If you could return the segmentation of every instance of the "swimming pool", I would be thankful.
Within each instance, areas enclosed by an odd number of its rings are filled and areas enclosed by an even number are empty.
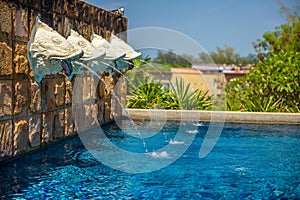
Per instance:
[[[198,123],[194,125],[197,132],[195,139],[184,154],[172,164],[162,169],[146,173],[131,174],[112,169],[100,163],[86,150],[79,137],[75,136],[66,140],[33,152],[0,166],[0,198],[33,199],[49,198],[60,199],[160,199],[164,198],[175,199],[282,199],[300,199],[300,125],[266,125],[225,123],[221,136],[212,151],[204,158],[198,158],[199,150],[210,123]],[[144,152],[144,147],[139,139],[125,135],[116,124],[109,124],[102,127],[105,133],[109,136],[111,141],[122,148],[135,152]],[[164,145],[173,138],[179,126],[177,122],[169,121],[158,135],[145,139],[149,151],[154,150]],[[173,145],[181,145],[179,140]]]

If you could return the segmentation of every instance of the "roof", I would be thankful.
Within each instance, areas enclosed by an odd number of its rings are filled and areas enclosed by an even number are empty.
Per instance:
[[[174,73],[189,73],[193,74],[196,73],[200,74],[198,73],[202,74],[201,70],[200,72],[199,69],[191,68],[171,68],[171,72]]]
[[[203,71],[220,71],[220,72],[224,70],[223,66],[211,65],[193,65],[192,68],[195,69]]]

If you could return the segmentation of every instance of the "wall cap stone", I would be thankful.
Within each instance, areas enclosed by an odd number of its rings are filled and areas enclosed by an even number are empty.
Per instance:
[[[181,120],[186,121],[191,120],[195,120],[207,122],[220,122],[243,123],[266,124],[300,124],[300,113],[282,113],[260,112],[245,112],[223,111],[208,111],[186,110],[159,110],[153,109],[149,110],[143,109],[126,109],[126,110],[130,117],[134,120],[150,120],[151,117],[157,120],[162,119],[178,121]],[[127,118],[127,115],[123,110],[123,116]]]

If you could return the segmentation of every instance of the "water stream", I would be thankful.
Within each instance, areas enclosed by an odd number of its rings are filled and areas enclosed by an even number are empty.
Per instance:
[[[134,121],[131,118],[128,112],[125,107],[121,102],[119,97],[115,94],[114,90],[102,79],[102,77],[93,70],[89,68],[89,67],[82,63],[78,62],[75,61],[75,63],[80,65],[81,66],[86,69],[97,77],[110,91],[113,97],[115,98],[122,109],[130,122],[131,123],[134,130],[136,134],[131,134],[134,132],[130,132],[130,135],[134,137],[138,136],[142,142],[145,149],[145,152],[148,153],[147,145],[146,145],[145,141],[142,136]]]

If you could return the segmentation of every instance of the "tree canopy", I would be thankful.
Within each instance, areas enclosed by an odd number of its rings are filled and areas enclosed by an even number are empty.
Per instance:
[[[235,80],[229,83],[226,88],[227,94],[227,102],[229,109],[233,110],[258,111],[294,112],[300,112],[300,30],[300,18],[298,13],[288,13],[288,23],[274,28],[276,29],[272,32],[267,32],[263,35],[263,39],[258,40],[254,45],[254,47],[257,51],[259,60],[246,76]]]
[[[155,58],[152,59],[152,62],[162,64],[170,68],[172,67],[175,68],[179,67],[184,68],[189,68],[194,64],[212,64],[241,65],[253,64],[257,59],[255,55],[251,54],[248,54],[250,55],[244,57],[235,52],[235,50],[233,47],[225,46],[224,48],[218,47],[216,52],[213,51],[209,53],[203,52],[199,52],[198,56],[194,56],[186,54],[181,55],[177,55],[171,51],[169,51],[165,53],[159,50]]]
[[[189,68],[191,67],[191,63],[188,61],[182,56],[176,54],[171,51],[169,51],[165,53],[164,52],[159,50],[156,57],[154,58],[153,58],[152,62],[162,64],[167,66],[177,68],[175,67]]]
[[[249,54],[248,56],[244,57],[241,56],[237,53],[235,51],[233,47],[225,46],[224,49],[219,47],[217,47],[217,52],[212,52],[211,51],[210,56],[214,62],[214,63],[219,64],[224,64],[231,65],[229,64],[242,65],[253,64],[256,60],[256,59],[255,55]]]

